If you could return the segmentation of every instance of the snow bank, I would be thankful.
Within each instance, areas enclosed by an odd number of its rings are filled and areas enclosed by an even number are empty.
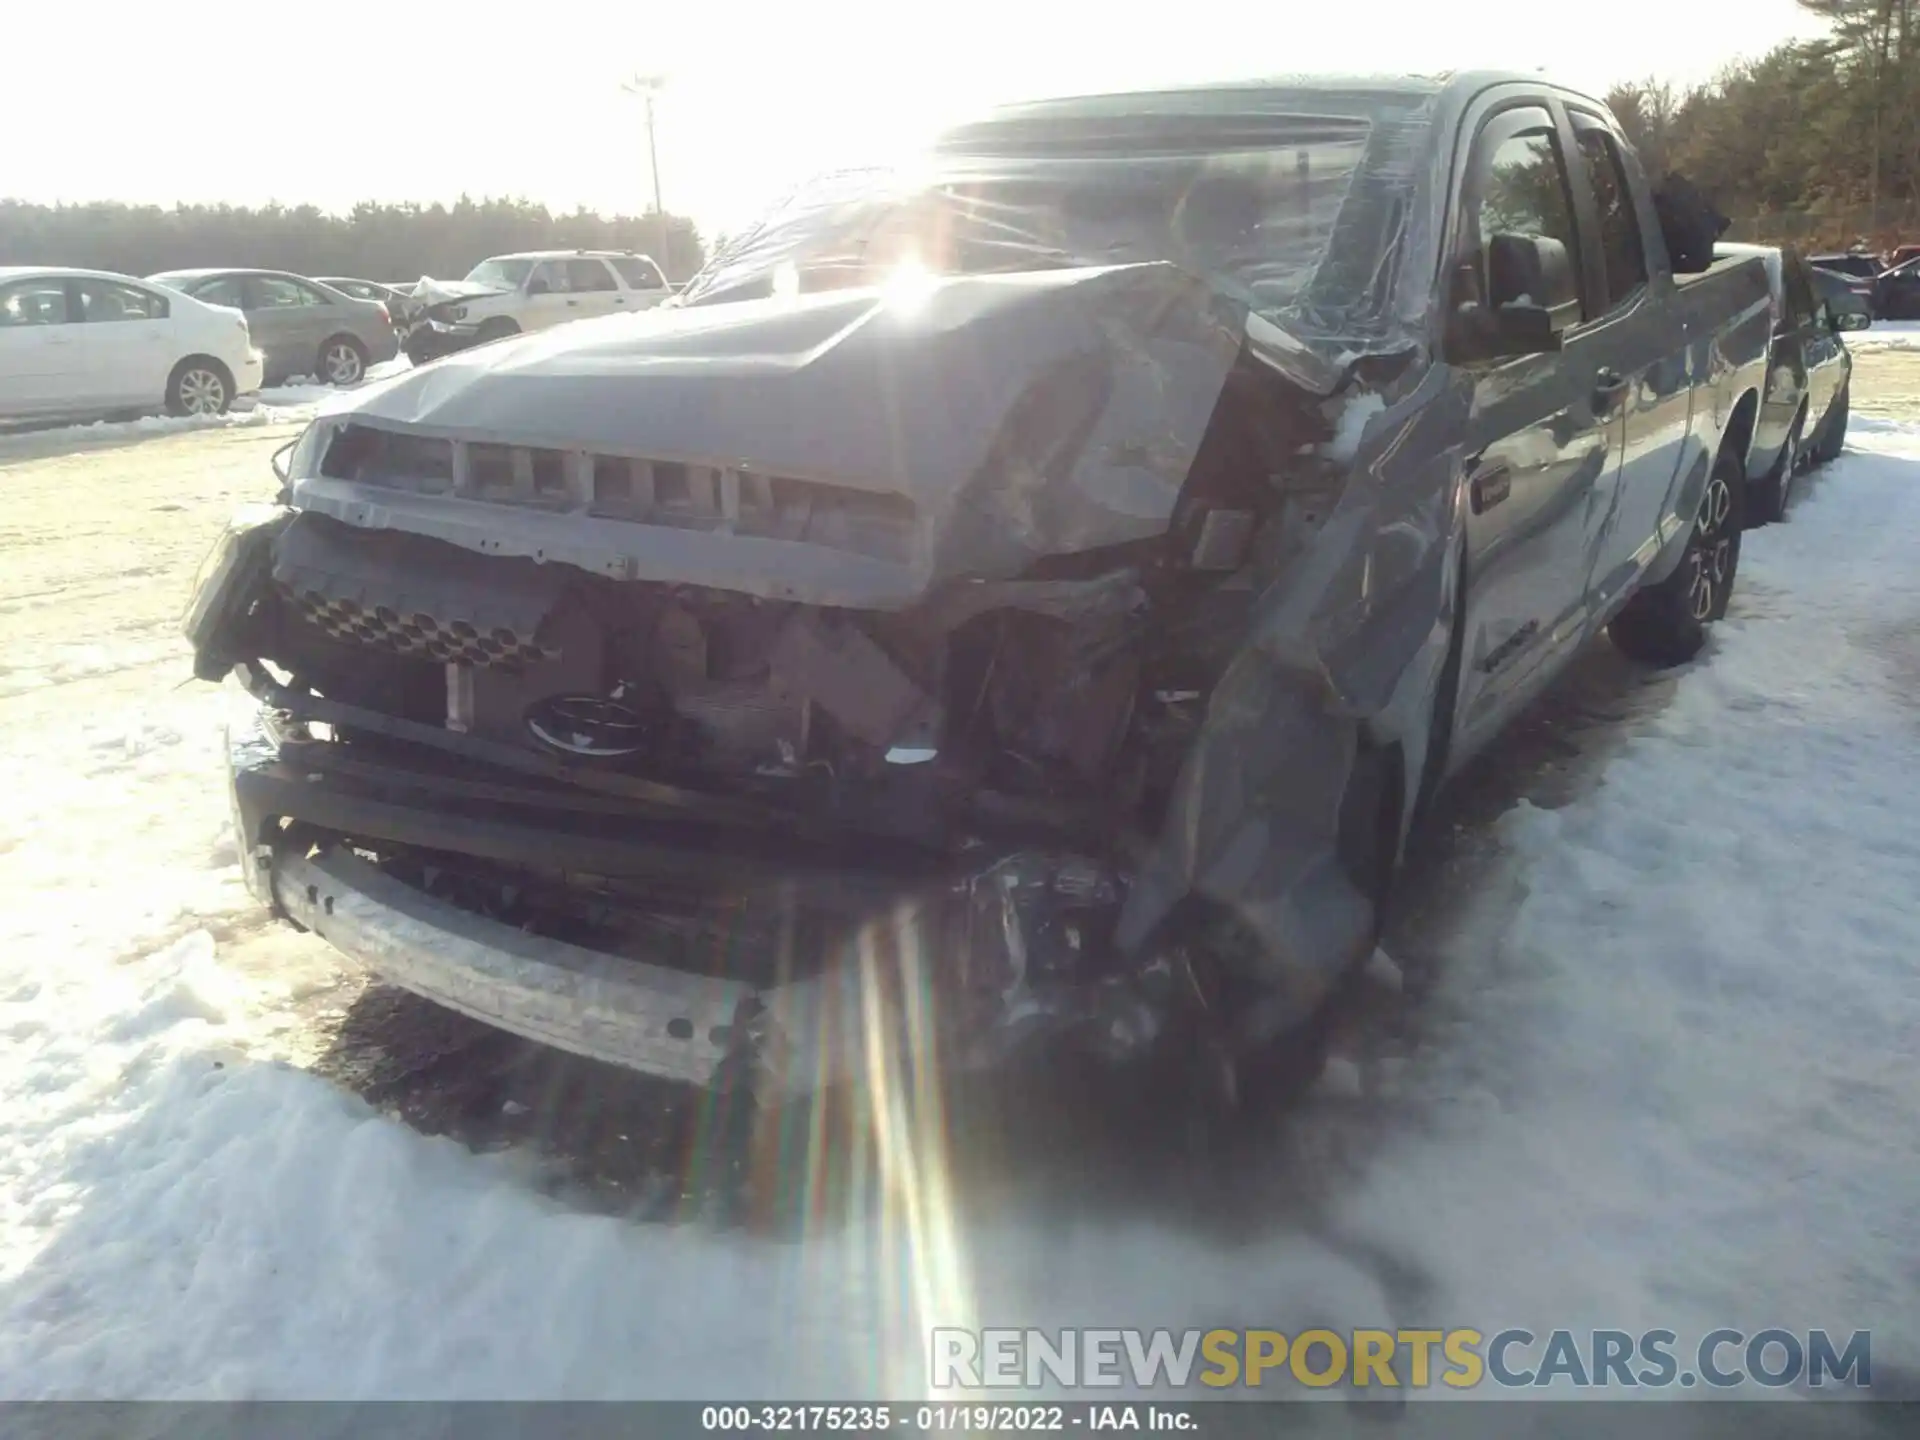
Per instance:
[[[1869,330],[1846,334],[1844,340],[1849,349],[1857,352],[1868,350],[1909,350],[1920,349],[1920,322],[1877,320]]]
[[[1913,699],[1920,676],[1920,435],[1872,428],[1820,478],[1789,524],[1750,534],[1733,616],[1660,713],[1641,724],[1591,793],[1554,812],[1521,805],[1500,825],[1524,898],[1454,938],[1393,1101],[1365,1097],[1350,1073],[1286,1123],[1293,1154],[1316,1155],[1310,1206],[1276,1193],[1268,1235],[1235,1248],[1178,1227],[1074,1214],[932,1224],[919,1235],[864,1229],[788,1244],[582,1215],[538,1193],[521,1161],[423,1138],[299,1070],[258,1058],[290,1006],[285,982],[225,963],[250,916],[225,844],[211,729],[226,697],[190,691],[157,696],[148,715],[0,735],[0,783],[12,800],[0,836],[0,883],[17,898],[0,920],[0,1393],[19,1396],[838,1396],[917,1393],[927,1324],[1275,1325],[1667,1326],[1686,1337],[1717,1325],[1873,1328],[1878,1369],[1911,1360],[1920,1314],[1911,1256],[1920,1138],[1911,1038],[1920,1031],[1920,771]],[[1336,1144],[1363,1121],[1370,1145]]]
[[[176,416],[155,414],[124,420],[103,420],[64,426],[8,430],[0,429],[0,456],[24,443],[41,444],[50,435],[70,435],[79,440],[107,440],[208,429],[239,428],[303,422],[312,417],[312,406],[298,403],[277,404],[261,403],[250,397],[243,397],[225,414]]]
[[[324,383],[312,375],[293,376],[280,385],[265,388],[258,392],[258,399],[263,404],[280,407],[291,406],[314,406],[348,391]],[[373,383],[410,369],[410,362],[403,356],[369,367],[362,384]]]

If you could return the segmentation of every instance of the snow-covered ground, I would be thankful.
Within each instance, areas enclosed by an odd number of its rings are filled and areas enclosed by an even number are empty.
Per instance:
[[[261,924],[239,889],[216,782],[214,726],[229,696],[173,686],[178,666],[67,706],[24,691],[0,731],[0,1127],[0,1394],[11,1396],[845,1397],[920,1391],[928,1324],[1531,1327],[1873,1329],[1877,1372],[1920,1361],[1920,1098],[1912,1049],[1920,1028],[1920,425],[1857,419],[1852,450],[1818,477],[1789,523],[1749,535],[1732,617],[1657,713],[1639,720],[1588,791],[1555,811],[1520,805],[1496,827],[1506,873],[1448,939],[1411,1056],[1342,1077],[1281,1124],[1288,1154],[1322,1156],[1310,1207],[1280,1198],[1263,1237],[1231,1246],[1167,1216],[927,1209],[910,1224],[862,1226],[789,1242],[591,1215],[541,1192],[528,1158],[428,1139],[298,1067],[297,1016],[332,982],[321,952],[288,938],[280,961],[260,963]]]
[[[1876,321],[1870,330],[1848,334],[1845,339],[1848,348],[1854,351],[1920,350],[1920,321]]]
[[[249,428],[302,422],[311,419],[318,404],[339,391],[310,377],[297,377],[282,385],[263,388],[255,394],[240,397],[228,412],[216,415],[171,415],[155,413],[132,418],[92,421],[69,426],[0,430],[0,460],[23,449],[43,447],[48,436],[65,432],[84,442],[107,441],[211,429]],[[375,381],[409,368],[409,362],[402,357],[367,369],[366,381]]]

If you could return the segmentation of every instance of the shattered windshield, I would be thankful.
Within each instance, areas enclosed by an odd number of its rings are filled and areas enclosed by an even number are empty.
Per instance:
[[[1381,210],[1363,226],[1352,223],[1356,190],[1378,189],[1382,118],[1399,159],[1405,120],[1353,106],[1353,113],[1039,114],[986,122],[951,133],[916,166],[836,172],[800,188],[722,254],[688,288],[687,303],[702,304],[882,283],[901,266],[952,275],[1168,261],[1207,279],[1215,288],[1268,316],[1374,307],[1403,208]],[[1294,101],[1325,101],[1326,96],[1300,94]]]
[[[524,283],[531,271],[534,262],[524,259],[490,259],[476,266],[465,278],[466,282],[503,290],[516,290]]]

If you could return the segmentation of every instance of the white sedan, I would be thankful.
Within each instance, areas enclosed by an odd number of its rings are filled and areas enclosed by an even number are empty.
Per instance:
[[[0,420],[67,419],[126,410],[164,409],[175,415],[224,413],[236,396],[259,390],[264,366],[241,313],[123,275],[71,268],[0,267]]]

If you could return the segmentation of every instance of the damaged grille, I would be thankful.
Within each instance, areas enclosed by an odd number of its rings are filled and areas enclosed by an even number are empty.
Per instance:
[[[335,639],[377,645],[403,655],[482,666],[520,668],[558,655],[559,651],[538,645],[533,639],[502,625],[483,635],[466,620],[444,622],[422,610],[402,617],[384,605],[367,609],[349,597],[328,597],[313,589],[290,596],[304,617]]]
[[[562,654],[543,627],[559,598],[563,578],[530,562],[503,560],[478,577],[467,554],[440,542],[397,532],[355,532],[327,518],[305,514],[295,517],[275,545],[273,576],[278,590],[303,618],[337,640],[373,645],[410,657],[516,670]]]
[[[917,515],[912,501],[902,496],[737,469],[562,449],[491,444],[393,432],[351,423],[334,434],[320,466],[322,476],[424,495],[441,495],[557,512],[579,512],[626,522],[792,541],[898,562],[912,559]]]

